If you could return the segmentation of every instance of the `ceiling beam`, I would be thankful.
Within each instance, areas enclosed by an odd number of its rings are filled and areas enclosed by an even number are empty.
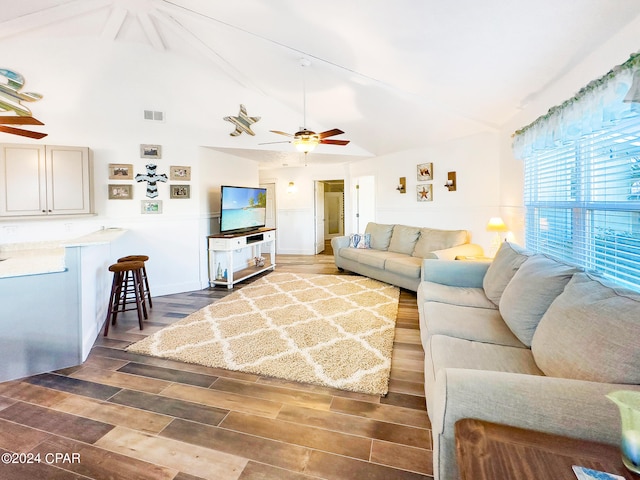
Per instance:
[[[184,41],[211,61],[233,80],[244,87],[260,93],[265,94],[262,90],[239,70],[223,57],[216,52],[213,48],[206,44],[171,15],[157,8],[151,15],[165,26],[170,29]]]
[[[111,12],[104,26],[101,34],[103,38],[110,40],[114,40],[118,37],[119,32],[123,25],[125,20],[128,13],[126,9],[118,7],[114,7]]]
[[[113,2],[110,0],[73,0],[66,3],[28,14],[0,23],[0,38],[4,38],[21,34],[28,31],[43,27],[47,25],[62,21],[107,7]]]
[[[165,47],[161,37],[159,33],[151,19],[148,13],[140,11],[137,15],[137,17],[145,34],[152,45],[156,49],[160,51],[164,51]]]

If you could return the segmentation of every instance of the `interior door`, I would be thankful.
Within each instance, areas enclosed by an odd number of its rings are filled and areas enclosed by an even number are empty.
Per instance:
[[[325,204],[324,199],[325,195],[324,188],[324,183],[320,181],[316,181],[315,184],[315,253],[318,254],[325,250],[325,245]]]
[[[329,239],[338,236],[344,235],[344,192],[325,192],[325,239]]]
[[[375,212],[375,175],[359,177],[355,179],[355,189],[353,199],[353,204],[355,207],[355,218],[353,223],[356,229],[356,233],[364,233],[367,223],[376,221]]]

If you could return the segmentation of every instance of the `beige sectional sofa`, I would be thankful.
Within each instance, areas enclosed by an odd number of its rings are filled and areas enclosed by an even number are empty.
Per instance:
[[[605,394],[616,390],[640,390],[640,293],[613,285],[570,265],[566,265],[539,254],[533,254],[505,241],[492,262],[423,260],[422,279],[418,292],[421,339],[425,352],[425,391],[433,435],[434,475],[436,480],[455,480],[459,478],[456,464],[454,426],[460,418],[474,418],[529,429],[614,444],[620,443],[620,422],[618,408],[605,398]]]
[[[457,256],[483,256],[483,250],[481,246],[469,243],[471,234],[466,230],[443,230],[411,226],[374,223],[370,222],[366,227],[364,235],[356,235],[336,237],[331,240],[336,267],[415,291],[420,283],[423,258],[453,260]]]

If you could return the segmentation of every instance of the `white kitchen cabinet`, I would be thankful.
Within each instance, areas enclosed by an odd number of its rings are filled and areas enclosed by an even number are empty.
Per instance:
[[[92,213],[91,174],[89,151],[88,147],[57,146],[20,144],[0,144],[0,216],[31,216],[85,214]]]

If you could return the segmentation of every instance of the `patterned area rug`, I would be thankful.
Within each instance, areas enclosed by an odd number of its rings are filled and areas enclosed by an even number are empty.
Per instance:
[[[301,274],[273,272],[129,347],[128,351],[192,363],[365,393],[383,395],[387,393],[399,293],[398,288],[365,277],[338,275]]]

